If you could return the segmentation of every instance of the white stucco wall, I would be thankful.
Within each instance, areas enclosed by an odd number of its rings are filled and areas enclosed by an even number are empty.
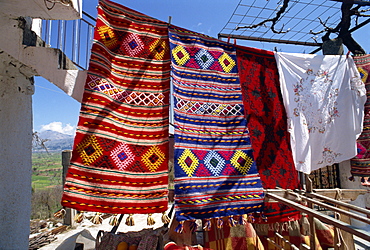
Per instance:
[[[28,239],[30,224],[31,198],[31,182],[32,160],[31,156],[32,148],[32,96],[33,92],[32,79],[29,79],[22,70],[23,66],[0,50],[0,154],[0,193],[0,249],[28,249]]]
[[[350,181],[348,177],[351,177],[350,168],[350,161],[348,160],[343,162],[339,164],[340,172],[340,178],[341,188],[346,189],[364,189],[370,191],[370,188],[365,186],[361,185],[360,177],[354,177],[354,181]],[[359,195],[355,201],[349,202],[352,204],[358,206],[362,208],[370,207],[370,193],[368,193],[364,195]],[[370,229],[369,225],[366,224],[362,222],[355,220],[351,220],[351,224],[354,226],[358,227],[365,228],[365,227]],[[366,217],[366,215],[362,214],[360,215],[362,215]]]

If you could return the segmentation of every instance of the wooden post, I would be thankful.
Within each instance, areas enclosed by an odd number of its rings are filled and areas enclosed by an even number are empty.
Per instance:
[[[314,250],[318,249],[316,247],[316,240],[315,242],[316,236],[316,229],[315,227],[314,216],[310,214],[309,213],[308,218],[310,225],[310,249]],[[311,193],[313,192],[312,183],[311,179],[310,179],[308,174],[303,175],[305,176],[306,192]],[[308,202],[307,206],[312,209],[314,209],[314,205],[312,202]]]
[[[341,232],[342,236],[341,240],[343,241],[339,247],[339,249],[344,250],[355,250],[355,247],[353,235],[343,230],[339,229]],[[351,222],[350,217],[345,215],[341,215],[340,220],[349,224],[351,224]],[[349,209],[344,207],[339,206],[339,208],[344,210],[349,211]]]
[[[72,152],[71,150],[64,150],[62,153],[62,163],[63,169],[62,180],[63,186],[65,183],[66,177],[70,163]],[[74,218],[77,212],[75,209],[67,208],[65,208],[66,212],[63,223],[66,225],[73,227],[77,226],[76,225]]]

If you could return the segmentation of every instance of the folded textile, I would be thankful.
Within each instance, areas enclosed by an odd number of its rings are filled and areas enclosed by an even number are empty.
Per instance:
[[[364,185],[370,185],[370,98],[368,97],[365,106],[365,115],[363,125],[363,131],[357,141],[358,153],[355,158],[351,159],[351,174],[354,176],[358,176],[362,177],[360,182]],[[361,78],[364,83],[366,88],[367,96],[370,95],[370,76],[369,78],[370,70],[370,55],[360,56],[354,57],[354,61],[356,65],[359,72]]]
[[[291,135],[291,145],[296,169],[308,174],[312,171],[322,167],[353,158],[357,153],[356,141],[362,130],[364,106],[366,99],[366,93],[364,85],[355,66],[353,59],[349,56],[298,54],[277,52],[275,54],[279,70],[281,89],[288,120],[288,130]]]
[[[209,231],[205,231],[204,234],[205,247],[208,247],[214,250],[238,250],[242,249],[255,250],[276,250],[285,249],[290,250],[297,249],[301,249],[303,244],[310,246],[310,236],[305,227],[309,228],[308,220],[304,217],[305,221],[304,225],[298,221],[293,221],[280,223],[266,224],[256,224],[246,223],[242,225],[238,225],[234,227],[230,227],[227,223],[221,228],[214,227]],[[331,249],[334,245],[334,227],[330,225],[325,224],[314,218],[315,230],[315,241],[316,249]],[[294,248],[291,244],[295,246]]]
[[[167,24],[107,0],[100,0],[98,8],[98,17],[94,33],[92,52],[70,166],[67,175],[61,205],[79,210],[125,214],[165,212],[167,208],[168,166],[168,146],[170,63]]]
[[[232,227],[226,223],[224,225],[222,228],[214,227],[209,231],[204,231],[204,238],[205,246],[213,250],[239,250],[243,249],[252,250],[261,250],[265,249],[260,239],[256,233],[254,229],[252,224],[247,222],[247,223],[241,225],[237,225]]]
[[[285,189],[298,189],[299,185],[298,174],[295,168],[290,145],[290,138],[287,129],[286,115],[280,90],[279,78],[276,61],[273,52],[252,48],[237,46],[236,48],[240,81],[243,97],[243,102],[245,110],[245,115],[248,120],[248,125],[254,157],[261,180],[264,189],[274,189],[278,187]],[[265,203],[263,212],[266,217],[267,221],[259,220],[259,223],[265,222],[270,223],[278,221],[286,221],[299,219],[300,212],[280,203],[272,202]]]
[[[178,221],[238,215],[261,211],[264,194],[253,156],[244,111],[238,75],[235,46],[200,34],[172,26],[169,30],[172,64],[172,71],[174,91],[175,147],[175,201],[176,217]]]
[[[282,249],[293,250],[298,248],[301,249],[303,244],[310,246],[310,232],[309,230],[310,226],[307,218],[302,217],[302,221],[293,221],[281,223],[277,223],[266,225],[258,224],[252,224],[255,230],[263,245],[264,249],[273,250],[278,250]],[[325,224],[315,218],[314,220],[315,228],[315,249],[332,249],[334,246],[334,227],[330,225]],[[291,246],[292,243],[295,247]]]

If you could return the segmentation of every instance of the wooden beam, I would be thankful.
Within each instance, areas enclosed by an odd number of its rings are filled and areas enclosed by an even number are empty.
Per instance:
[[[354,4],[358,4],[362,6],[370,6],[370,1],[368,0],[354,0],[353,2]],[[332,0],[330,1],[343,2],[343,0],[342,0]]]
[[[370,210],[359,207],[354,205],[348,204],[344,202],[330,198],[327,197],[319,194],[311,193],[309,193],[305,194],[309,197],[315,198],[323,200],[327,202],[333,203],[340,206],[345,207],[358,212],[368,215],[370,215]]]
[[[309,215],[313,216],[321,221],[332,225],[343,230],[359,237],[367,241],[370,241],[370,233],[365,231],[365,230],[358,229],[352,226],[351,225],[338,220],[314,210],[297,203],[281,197],[277,195],[270,193],[266,193],[266,197],[267,196],[282,203],[300,211],[304,212]]]
[[[321,47],[322,43],[307,42],[295,41],[279,39],[274,39],[259,37],[249,36],[237,35],[220,33],[218,35],[219,40],[221,38],[233,38],[243,40],[259,41],[264,42],[278,43],[289,44],[298,45],[309,46],[313,46],[317,47],[317,46]]]
[[[341,193],[342,201],[352,201],[357,199],[358,195],[362,195],[368,193],[368,191],[364,189],[313,189],[313,193],[324,196],[324,197],[329,198],[334,198],[338,195],[338,191],[342,192]],[[267,189],[264,191],[272,193],[291,200],[296,200],[298,196],[288,192],[286,191],[288,190],[281,189]],[[302,190],[296,190],[298,194],[302,195],[307,193]],[[268,197],[267,200],[265,200],[271,202]]]
[[[335,207],[326,203],[321,202],[307,197],[303,195],[301,195],[300,198],[320,206],[321,207],[326,208],[335,212],[337,212],[355,219],[361,221],[370,225],[370,219],[366,217],[362,216],[352,212],[346,211],[337,207]]]

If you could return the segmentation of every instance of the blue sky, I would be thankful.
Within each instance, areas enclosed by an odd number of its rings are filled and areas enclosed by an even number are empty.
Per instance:
[[[168,21],[168,17],[172,16],[172,24],[214,37],[220,32],[229,19],[240,0],[237,0],[156,0],[114,0],[116,2],[140,12],[164,21]],[[35,93],[33,97],[33,114],[34,131],[52,130],[68,134],[73,134],[78,121],[80,104],[54,85],[41,77],[35,77]],[[368,41],[370,37],[370,24],[355,32],[354,36],[358,43],[360,43],[367,53],[370,53],[370,45]],[[96,12],[97,0],[83,0],[83,10],[96,18]],[[237,43],[246,46],[261,48],[268,50],[272,50],[276,45],[257,42],[239,42]],[[295,52],[295,45],[285,46],[278,45],[284,52]]]

